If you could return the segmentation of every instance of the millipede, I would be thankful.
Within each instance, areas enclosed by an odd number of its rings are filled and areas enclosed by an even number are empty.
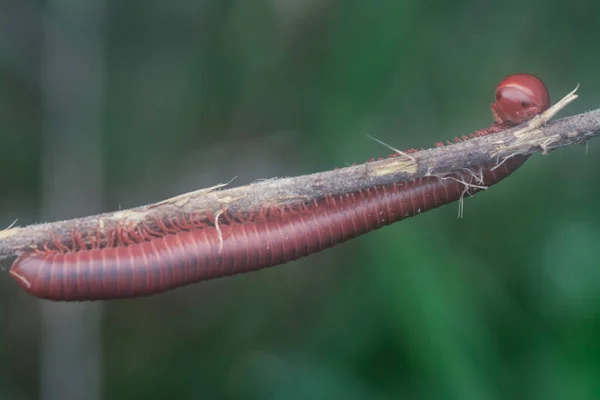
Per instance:
[[[132,228],[121,226],[104,235],[73,232],[70,243],[66,244],[57,240],[19,256],[11,266],[10,275],[28,292],[40,298],[61,301],[107,300],[151,295],[200,281],[257,270],[282,264],[320,251],[387,225],[461,199],[466,194],[472,194],[509,176],[527,160],[528,155],[519,155],[505,160],[502,164],[489,163],[440,178],[429,176],[407,181],[369,187],[354,192],[328,195],[306,202],[300,201],[286,206],[268,207],[243,215],[227,209],[209,216],[181,215],[169,221],[158,220]],[[498,132],[525,122],[547,109],[550,101],[547,89],[541,80],[530,74],[513,74],[498,83],[491,108],[495,122],[487,128],[462,137],[466,139]]]

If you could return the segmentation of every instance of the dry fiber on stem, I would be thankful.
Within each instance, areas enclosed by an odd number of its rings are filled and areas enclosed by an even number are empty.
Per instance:
[[[577,143],[582,144],[592,137],[600,135],[600,109],[554,121],[548,122],[556,113],[577,97],[573,91],[553,107],[524,125],[497,133],[449,145],[367,163],[303,176],[262,180],[249,185],[222,190],[223,185],[196,191],[157,203],[127,210],[62,221],[10,228],[0,232],[0,261],[17,256],[34,248],[41,248],[46,244],[54,242],[69,242],[74,232],[83,233],[93,232],[102,234],[122,227],[132,229],[141,224],[151,226],[155,220],[171,221],[182,215],[217,215],[224,209],[243,215],[254,210],[313,200],[329,195],[355,192],[366,188],[430,176],[438,176],[442,178],[448,174],[491,162],[501,163],[510,157],[538,152],[547,153],[558,148]],[[82,240],[86,242],[92,238],[82,234]]]

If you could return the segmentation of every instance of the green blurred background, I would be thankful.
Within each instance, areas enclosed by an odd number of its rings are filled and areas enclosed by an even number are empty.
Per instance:
[[[490,125],[494,85],[514,71],[534,73],[546,82],[554,102],[580,83],[580,98],[562,116],[600,107],[599,1],[513,1],[251,0],[94,1],[47,0],[0,3],[0,225],[6,227],[17,218],[19,225],[127,208],[235,179],[234,186],[269,177],[301,175],[389,154],[389,150],[365,136],[372,135],[398,148],[421,147]],[[0,279],[0,399],[155,399],[600,399],[600,214],[598,210],[600,141],[591,141],[588,147],[571,147],[547,156],[536,155],[509,180],[465,202],[465,218],[457,219],[458,204],[437,209],[299,261],[260,272],[202,283],[153,297],[100,304],[58,304],[39,301],[19,289],[4,271]]]

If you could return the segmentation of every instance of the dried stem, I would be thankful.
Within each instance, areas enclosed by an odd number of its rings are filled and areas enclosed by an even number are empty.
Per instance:
[[[576,144],[583,144],[592,137],[600,135],[600,109],[550,122],[548,120],[577,97],[573,91],[545,113],[526,124],[512,129],[447,146],[420,151],[407,156],[400,154],[396,157],[314,174],[289,178],[264,180],[245,186],[223,189],[223,185],[192,192],[154,204],[121,211],[63,221],[11,228],[0,232],[0,260],[13,257],[56,239],[68,242],[73,232],[108,232],[118,226],[133,227],[143,222],[149,224],[158,219],[166,221],[182,215],[215,215],[224,209],[237,213],[248,213],[259,209],[320,198],[326,195],[353,192],[369,187],[414,179],[426,176],[444,176],[455,171],[491,162],[500,163],[507,158],[537,152],[545,154],[558,148]]]

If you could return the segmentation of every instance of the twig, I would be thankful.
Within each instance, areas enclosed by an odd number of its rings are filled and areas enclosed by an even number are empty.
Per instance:
[[[409,157],[397,156],[378,161],[297,177],[263,180],[249,185],[222,190],[222,185],[185,194],[154,204],[131,209],[63,221],[11,228],[0,232],[0,261],[20,254],[32,248],[40,247],[54,239],[68,242],[73,232],[109,232],[119,226],[134,227],[141,223],[150,224],[155,220],[169,221],[180,215],[213,216],[226,209],[232,212],[246,214],[258,209],[320,198],[326,195],[354,192],[369,187],[414,179],[426,176],[443,176],[450,173],[491,162],[497,162],[516,155],[538,152],[545,154],[558,148],[576,144],[585,144],[590,138],[600,135],[600,109],[550,122],[548,120],[577,97],[573,92],[539,117],[524,125],[512,129],[446,146],[411,153]]]

